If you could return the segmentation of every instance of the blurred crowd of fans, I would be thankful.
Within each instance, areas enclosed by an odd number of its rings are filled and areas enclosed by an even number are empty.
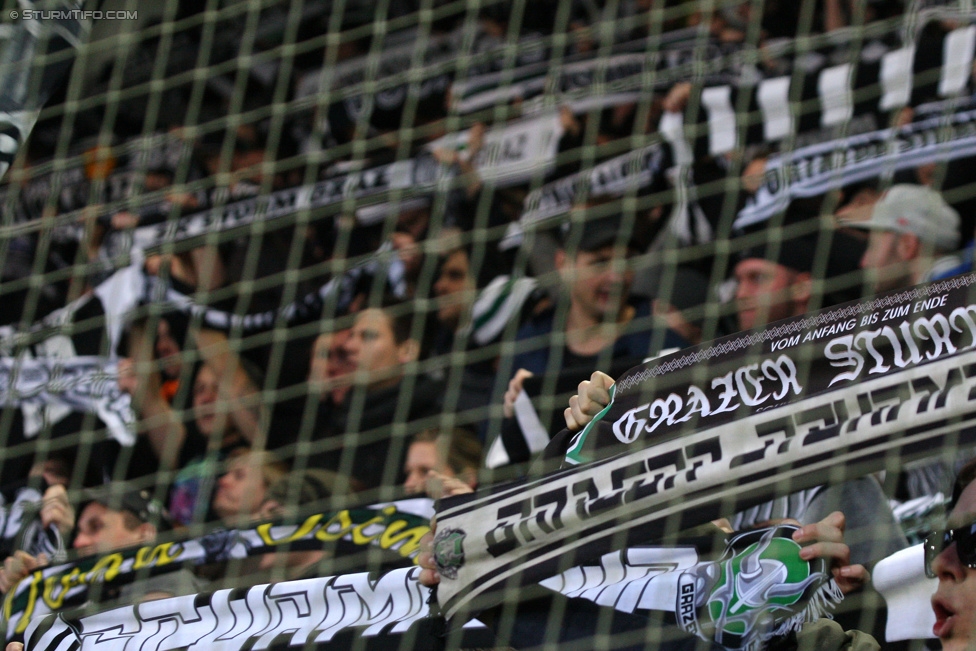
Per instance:
[[[299,84],[323,70],[380,53],[385,43],[410,44],[466,28],[482,54],[505,50],[530,62],[533,53],[510,47],[538,40],[537,58],[598,56],[616,43],[689,28],[712,45],[752,45],[758,51],[801,34],[817,37],[863,27],[862,49],[875,42],[871,27],[900,20],[909,8],[902,0],[735,3],[709,13],[677,1],[636,0],[622,3],[571,2],[496,3],[471,15],[442,12],[429,26],[379,33],[370,10],[350,2],[343,17],[312,14],[298,26],[293,56],[223,74],[204,84],[179,72],[239,59],[222,28],[201,22],[185,2],[177,17],[187,28],[141,40],[127,59],[111,62],[90,92],[140,87],[164,69],[165,89],[132,93],[67,118],[62,112],[42,119],[7,183],[27,187],[53,156],[75,156],[93,187],[122,163],[118,145],[149,133],[167,133],[179,145],[176,156],[147,156],[135,186],[138,192],[168,202],[166,215],[87,202],[76,221],[5,240],[0,324],[24,328],[89,292],[115,270],[108,236],[203,208],[200,198],[221,190],[224,204],[420,155],[447,133],[466,132],[466,150],[439,148],[431,154],[456,175],[444,191],[382,203],[381,218],[364,218],[353,201],[324,215],[148,252],[143,270],[200,304],[239,315],[276,309],[341,277],[345,284],[307,324],[255,334],[213,330],[192,314],[166,304],[133,312],[117,350],[107,350],[100,323],[72,331],[70,354],[118,357],[118,381],[137,414],[137,443],[128,449],[107,438],[95,417],[70,414],[48,420],[39,439],[27,440],[20,408],[4,407],[0,426],[11,453],[3,462],[1,484],[14,484],[43,473],[46,483],[75,489],[124,480],[163,499],[174,527],[221,520],[229,526],[271,515],[288,501],[289,471],[316,487],[315,498],[370,490],[364,499],[386,499],[523,473],[537,448],[518,415],[526,395],[549,436],[561,429],[569,396],[597,369],[616,375],[650,357],[864,295],[968,270],[966,249],[976,225],[971,159],[921,167],[793,203],[782,218],[733,233],[730,216],[758,190],[772,146],[744,148],[726,156],[697,156],[691,166],[694,211],[707,221],[715,237],[682,242],[669,227],[689,205],[668,183],[628,196],[583,196],[570,212],[523,233],[520,246],[501,248],[501,234],[519,221],[529,191],[647,143],[663,114],[680,113],[693,123],[701,85],[690,79],[597,109],[557,108],[562,131],[556,163],[545,176],[501,188],[479,176],[478,155],[487,131],[521,117],[521,99],[461,119],[451,111],[451,85],[422,96],[407,110],[354,112],[355,96],[305,105],[296,100]],[[758,60],[760,74],[782,74],[812,55],[844,60],[850,51],[825,37],[803,53]],[[942,20],[920,29],[916,69],[941,66],[941,42],[958,23]],[[871,116],[875,128],[912,122],[912,107],[938,98],[933,84],[916,83],[910,106]],[[101,502],[92,501],[79,513],[75,548],[95,546],[87,526]],[[260,52],[280,45],[269,12],[268,30],[236,45]],[[59,202],[46,196],[26,217],[56,222]],[[417,8],[391,2],[389,24]],[[135,521],[120,524],[129,533],[140,531]],[[322,33],[343,35],[326,46]],[[897,47],[878,36],[877,47]]]

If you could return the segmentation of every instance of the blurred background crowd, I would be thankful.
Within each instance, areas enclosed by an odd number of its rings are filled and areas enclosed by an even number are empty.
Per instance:
[[[531,460],[561,428],[569,396],[598,369],[613,377],[651,357],[863,296],[969,271],[976,218],[976,168],[964,134],[940,149],[927,135],[968,119],[973,99],[974,15],[959,3],[879,0],[681,2],[677,0],[446,2],[321,2],[296,5],[166,2],[98,36],[53,95],[11,164],[0,193],[0,343],[10,388],[25,379],[29,361],[47,365],[48,400],[9,390],[0,415],[0,485],[17,487],[36,480],[73,491],[110,484],[148,493],[166,506],[173,527],[250,522],[307,495],[380,501],[428,491],[429,470],[471,486],[524,475]],[[53,389],[72,362],[93,359],[124,423],[119,434],[101,408],[81,409]],[[790,155],[809,151],[850,152],[863,143],[891,146],[900,136],[936,153],[856,168],[853,155],[820,170],[790,167]],[[951,491],[934,475],[930,483],[890,484],[888,497],[900,501]],[[768,206],[789,176],[823,176],[822,188]]]

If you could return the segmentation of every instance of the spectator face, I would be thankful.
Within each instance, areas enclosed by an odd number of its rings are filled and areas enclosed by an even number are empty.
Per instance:
[[[439,299],[439,308],[437,317],[440,322],[453,328],[458,325],[467,306],[474,288],[474,283],[469,273],[469,262],[467,253],[461,249],[450,254],[444,261],[438,278],[434,285],[434,293]]]
[[[561,251],[557,257],[557,265],[563,274],[569,288],[572,301],[572,308],[588,318],[598,322],[612,322],[616,321],[629,296],[630,287],[633,280],[633,273],[627,265],[628,257],[626,250],[618,247],[608,246],[594,251],[579,251],[574,258],[570,258]]]
[[[260,167],[265,157],[265,149],[259,138],[255,125],[240,125],[237,129],[237,140],[231,161],[231,172],[241,172],[240,176],[256,183],[261,183],[264,177]]]
[[[957,551],[957,543],[953,542],[932,561],[932,569],[939,581],[938,589],[932,599],[932,605],[937,621],[932,631],[941,639],[943,651],[961,651],[972,648],[976,641],[976,570],[968,567],[960,561]],[[966,525],[976,521],[976,481],[967,486],[949,517],[948,528],[954,528]]]
[[[309,372],[309,382],[313,383],[320,382],[324,382],[329,379],[329,353],[332,342],[332,334],[321,334],[315,339],[312,350],[311,362]]]
[[[72,545],[83,555],[101,553],[146,542],[154,537],[154,528],[147,524],[141,525],[135,529],[129,529],[126,525],[126,514],[122,511],[112,510],[97,502],[90,502],[82,511],[78,519],[77,533]]]
[[[212,506],[215,513],[224,520],[232,519],[236,517],[248,517],[258,515],[266,493],[266,486],[260,465],[254,462],[250,454],[231,459],[227,472],[218,480]]]
[[[416,441],[410,445],[404,467],[406,478],[404,485],[406,492],[410,494],[424,494],[426,490],[426,480],[429,470],[435,470],[448,477],[454,477],[455,475],[449,466],[440,461],[436,443],[432,441]]]
[[[169,378],[178,378],[182,369],[181,352],[179,345],[171,333],[169,324],[165,319],[160,319],[157,328],[157,335],[155,347],[156,356],[161,361],[163,373]]]
[[[216,412],[216,405],[219,393],[219,379],[216,374],[207,364],[200,368],[194,382],[193,397],[193,406],[196,425],[201,434],[208,436],[216,431],[218,416]]]
[[[859,265],[867,272],[867,281],[876,293],[911,285],[911,271],[908,263],[912,258],[910,247],[912,237],[891,231],[874,230],[869,233],[868,245]]]
[[[809,290],[804,283],[799,283],[804,275],[774,262],[757,258],[751,258],[742,261],[736,265],[734,272],[737,282],[736,300],[740,329],[749,329],[756,326],[797,315],[799,311],[806,309],[804,297],[808,297]]]
[[[407,278],[415,279],[419,275],[423,262],[423,256],[420,248],[414,236],[407,232],[396,232],[391,237],[391,241],[392,245],[404,267],[404,272]]]
[[[309,382],[313,385],[320,384],[328,380],[334,381],[353,372],[356,368],[350,364],[344,350],[344,344],[349,335],[349,330],[342,330],[337,332],[323,334],[317,337],[313,346],[309,377]],[[342,403],[350,388],[349,384],[344,383],[332,387],[330,392],[333,401],[337,404]]]
[[[57,459],[47,459],[41,463],[35,464],[31,469],[29,473],[29,477],[42,477],[49,486],[60,485],[67,487],[70,481],[71,469],[67,463],[63,460]]]
[[[416,359],[416,342],[409,340],[401,344],[397,343],[390,320],[381,309],[369,308],[358,314],[343,348],[349,362],[357,371],[357,383],[363,384],[371,388],[381,388],[394,385],[398,382],[402,374],[400,368],[402,364]]]
[[[430,211],[427,206],[415,208],[409,208],[401,211],[397,217],[396,230],[399,232],[408,234],[412,239],[413,242],[423,239],[424,235],[427,230],[430,219]]]
[[[333,380],[356,369],[349,364],[343,349],[343,345],[350,332],[344,330],[339,332],[323,334],[316,338],[313,347],[309,377],[310,381],[320,381]]]
[[[768,160],[764,157],[760,157],[749,162],[742,171],[741,177],[743,188],[747,192],[752,195],[756,193],[762,185],[765,179],[765,172]]]

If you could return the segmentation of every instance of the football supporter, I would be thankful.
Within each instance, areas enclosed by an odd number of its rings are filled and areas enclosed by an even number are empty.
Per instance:
[[[93,493],[79,511],[74,539],[72,545],[80,556],[108,553],[119,549],[153,543],[159,532],[171,529],[172,522],[162,503],[152,497],[148,490],[119,493],[104,488]],[[197,592],[204,587],[204,583],[186,569],[153,577],[152,582],[139,581],[119,588],[117,594],[109,594],[105,597],[123,599],[131,602],[152,600]],[[23,552],[19,552],[6,560],[0,572],[0,592],[6,593],[31,572],[47,564],[47,559],[42,557],[35,558]],[[60,496],[51,503],[57,507],[54,512],[56,517],[66,522],[74,516],[65,496]]]
[[[956,481],[946,530],[937,532],[926,539],[926,573],[938,579],[938,587],[930,602],[937,618],[932,632],[941,640],[943,651],[961,651],[971,649],[976,645],[976,461],[971,461],[960,472]]]
[[[410,423],[439,413],[442,391],[438,383],[421,375],[411,376],[408,383],[408,368],[420,358],[420,344],[412,331],[413,314],[409,304],[387,300],[384,308],[368,308],[358,313],[341,349],[351,369],[347,377],[353,388],[342,403],[323,416],[326,422],[316,423],[316,436],[326,448],[310,460],[310,467],[324,468],[352,478],[367,489],[394,485],[406,451],[405,434],[394,434],[394,430],[410,430]]]
[[[960,258],[950,254],[958,249],[960,242],[960,218],[955,209],[948,205],[939,192],[925,186],[906,184],[897,184],[888,189],[874,205],[870,218],[866,220],[842,222],[848,226],[869,231],[868,245],[861,262],[871,289],[876,292],[898,289],[928,281],[940,275],[943,271],[960,266]]]
[[[797,238],[744,251],[734,269],[734,275],[737,282],[736,297],[736,307],[739,327],[744,330],[805,313],[811,298],[812,288],[811,273],[816,242],[806,238]]]
[[[425,494],[436,499],[444,496],[473,491],[478,486],[478,469],[481,463],[482,448],[474,434],[464,429],[443,430],[425,430],[414,437],[408,449],[404,470],[406,477],[404,488],[408,494]]]
[[[649,300],[631,295],[631,286],[634,279],[633,258],[643,250],[640,238],[635,235],[634,226],[618,215],[600,216],[583,220],[581,210],[578,217],[563,225],[561,247],[555,251],[555,266],[559,273],[561,298],[553,307],[537,315],[519,329],[516,335],[517,352],[511,362],[514,371],[503,399],[504,421],[501,434],[511,463],[527,462],[530,457],[525,435],[515,417],[515,402],[524,389],[531,396],[557,400],[556,404],[566,404],[556,396],[569,396],[581,377],[586,377],[603,364],[622,371],[665,349],[681,348],[688,344],[682,337],[656,320]],[[558,413],[540,413],[541,423],[547,432],[557,432],[562,423]],[[607,204],[593,200],[586,209],[598,211]]]

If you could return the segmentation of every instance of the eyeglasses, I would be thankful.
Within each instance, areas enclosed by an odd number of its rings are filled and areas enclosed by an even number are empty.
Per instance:
[[[932,561],[955,541],[957,548],[957,555],[963,565],[971,569],[976,569],[976,522],[959,528],[936,531],[927,536],[923,544],[925,569],[926,576],[930,578],[937,578],[932,569]]]

